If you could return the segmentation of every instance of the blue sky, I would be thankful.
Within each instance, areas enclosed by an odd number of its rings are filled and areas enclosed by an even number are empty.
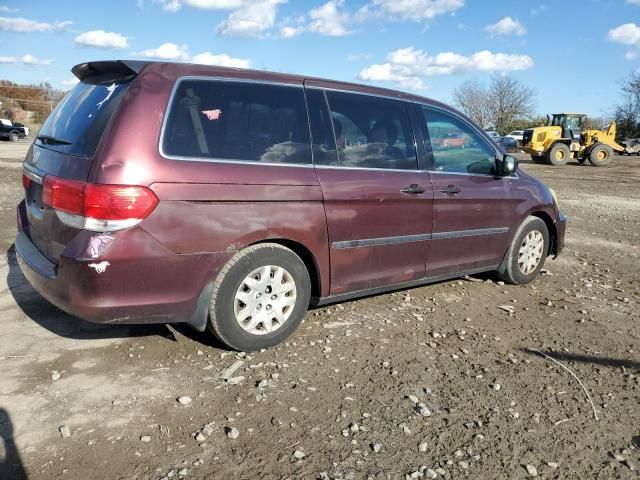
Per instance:
[[[416,92],[449,103],[453,88],[469,79],[487,80],[493,72],[511,74],[538,92],[537,110],[541,113],[556,111],[583,111],[593,115],[604,115],[618,99],[619,81],[640,67],[640,0],[247,0],[113,0],[106,2],[59,0],[0,0],[0,78],[21,82],[50,81],[55,87],[68,89],[73,82],[70,67],[86,60],[125,58],[157,58],[273,70],[367,83]]]

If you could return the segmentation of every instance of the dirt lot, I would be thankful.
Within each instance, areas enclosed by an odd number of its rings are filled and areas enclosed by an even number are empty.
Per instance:
[[[528,287],[501,285],[489,277],[462,279],[311,311],[294,337],[282,347],[250,355],[226,352],[207,338],[182,327],[97,326],[72,318],[46,303],[23,279],[13,253],[15,206],[21,196],[20,161],[28,145],[0,143],[0,247],[5,250],[0,298],[0,479],[293,478],[347,479],[462,478],[638,478],[640,459],[640,157],[618,157],[610,169],[572,165],[557,169],[524,161],[521,166],[555,188],[569,220],[566,252],[558,259],[547,263],[548,272]],[[566,369],[527,349],[532,348],[548,353],[575,372],[593,398],[598,421],[580,385]],[[221,373],[237,361],[243,362],[229,383],[220,379]],[[176,400],[185,395],[193,400],[183,405]],[[513,306],[512,313],[498,307]]]

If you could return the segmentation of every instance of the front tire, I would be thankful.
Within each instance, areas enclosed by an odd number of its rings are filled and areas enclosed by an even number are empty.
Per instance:
[[[292,334],[301,322],[309,305],[311,290],[311,285],[308,271],[303,261],[291,250],[281,245],[273,243],[265,243],[249,247],[235,254],[223,268],[215,281],[209,309],[208,330],[230,348],[241,351],[254,351],[273,346],[282,342]]]
[[[13,132],[11,132],[9,136],[9,140],[12,142],[15,142],[19,140],[19,135],[17,133]]]
[[[549,250],[550,238],[548,229],[544,221],[537,217],[529,216],[521,225],[516,233],[498,273],[501,279],[512,284],[528,284],[538,276],[544,265]]]
[[[589,153],[588,159],[591,164],[596,167],[604,167],[608,166],[613,156],[613,149],[609,146],[602,143],[598,143],[592,147]]]

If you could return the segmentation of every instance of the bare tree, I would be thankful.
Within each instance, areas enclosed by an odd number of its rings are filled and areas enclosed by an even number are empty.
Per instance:
[[[475,80],[467,81],[453,91],[454,102],[473,120],[484,128],[493,127],[501,134],[505,134],[512,130],[514,126],[524,120],[530,118],[534,115],[536,94],[534,90],[528,87],[515,78],[498,74],[494,74],[491,79],[488,87]]]
[[[453,95],[455,103],[460,107],[465,114],[484,129],[486,128],[493,127],[493,122],[491,108],[487,100],[488,94],[486,87],[474,79],[466,82],[461,85],[454,90]]]
[[[633,72],[629,78],[622,82],[621,90],[622,96],[622,101],[616,106],[614,115],[617,125],[618,136],[623,139],[626,138],[635,138],[640,137],[640,74]]]
[[[534,114],[536,92],[534,90],[526,86],[516,79],[505,75],[494,74],[491,79],[489,90],[488,100],[490,104],[495,129],[501,134],[508,134],[515,120],[530,117]]]

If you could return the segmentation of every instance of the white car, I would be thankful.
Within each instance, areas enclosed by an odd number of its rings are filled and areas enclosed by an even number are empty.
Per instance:
[[[514,130],[516,131],[513,131],[507,135],[506,136],[514,139],[519,142],[522,142],[523,140],[523,135],[524,131],[518,130]]]

